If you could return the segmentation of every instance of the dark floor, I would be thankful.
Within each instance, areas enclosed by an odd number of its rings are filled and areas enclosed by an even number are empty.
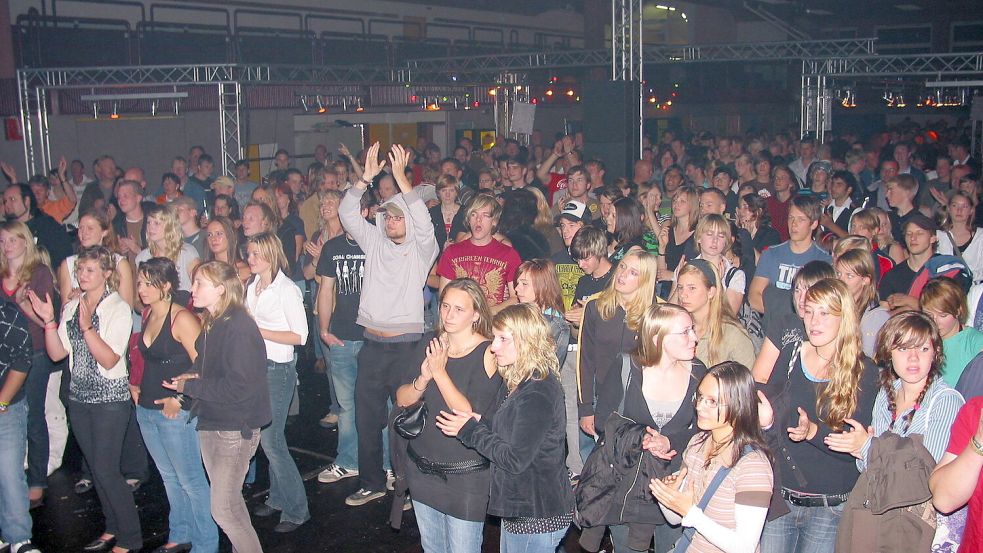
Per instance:
[[[312,519],[292,534],[273,533],[276,517],[261,519],[254,517],[253,522],[265,551],[272,553],[331,552],[423,552],[412,511],[406,513],[401,531],[393,531],[387,523],[392,496],[360,507],[347,507],[343,499],[357,488],[357,477],[329,485],[317,482],[317,473],[331,462],[336,451],[337,431],[320,428],[318,421],[329,405],[327,381],[324,375],[311,373],[310,363],[300,363],[300,414],[288,424],[286,435],[299,470],[305,481]],[[46,553],[75,552],[100,535],[103,528],[103,518],[95,491],[82,496],[75,495],[72,488],[78,476],[80,452],[71,440],[62,467],[51,476],[45,504],[34,511],[34,542]],[[145,551],[149,552],[166,542],[168,505],[162,484],[155,470],[151,467],[152,477],[135,495],[142,523]],[[246,502],[251,510],[265,499],[268,483],[265,458],[260,450],[256,486]],[[495,522],[486,524],[484,552],[498,551],[498,528]],[[568,553],[580,552],[572,531],[566,541]],[[232,551],[229,542],[222,536],[221,552]]]

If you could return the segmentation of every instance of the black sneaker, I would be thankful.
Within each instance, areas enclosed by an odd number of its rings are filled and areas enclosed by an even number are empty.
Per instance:
[[[385,492],[368,490],[363,488],[361,488],[345,499],[345,503],[350,506],[360,506],[370,502],[381,498],[385,496]]]

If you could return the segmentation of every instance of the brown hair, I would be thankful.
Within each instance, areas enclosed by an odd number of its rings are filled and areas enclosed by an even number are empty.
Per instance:
[[[924,385],[915,402],[914,407],[905,417],[903,432],[907,432],[915,413],[920,407],[927,390],[940,375],[945,360],[942,337],[933,319],[925,313],[917,311],[905,311],[892,316],[878,332],[874,361],[881,367],[880,376],[880,384],[888,399],[888,409],[893,415],[896,410],[896,394],[894,390],[894,383],[898,377],[894,371],[892,351],[901,348],[910,348],[919,347],[927,341],[931,343],[934,350],[933,362]],[[892,431],[897,420],[893,420],[888,430]]]
[[[542,309],[552,309],[560,313],[565,312],[559,282],[555,270],[555,263],[548,259],[534,259],[521,263],[516,272],[516,282],[524,273],[528,276],[535,293],[535,303]]]
[[[923,311],[927,309],[943,313],[952,314],[961,325],[968,318],[968,306],[966,294],[962,287],[953,279],[946,277],[936,277],[926,283],[919,299],[920,307]]]

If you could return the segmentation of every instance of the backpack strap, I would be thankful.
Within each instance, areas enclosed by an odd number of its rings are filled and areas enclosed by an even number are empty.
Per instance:
[[[630,356],[625,353],[620,354],[622,358],[621,379],[623,394],[617,412],[623,415],[628,388],[628,385],[631,379],[630,368]]]
[[[736,274],[739,268],[735,266],[731,266],[726,272],[724,276],[723,283],[725,289],[730,287],[730,283]]]

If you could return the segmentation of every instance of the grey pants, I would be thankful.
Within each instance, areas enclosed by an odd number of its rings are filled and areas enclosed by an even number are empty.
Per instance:
[[[567,448],[566,465],[571,472],[578,475],[583,471],[584,463],[580,451],[580,441],[581,431],[579,426],[577,381],[576,374],[577,351],[569,351],[560,372],[566,413],[566,434]]]
[[[249,439],[243,438],[241,431],[199,431],[199,438],[203,462],[211,484],[211,512],[214,519],[230,540],[236,553],[262,553],[262,548],[252,524],[241,491],[250,460],[256,452],[260,439],[260,429],[253,429]]]

